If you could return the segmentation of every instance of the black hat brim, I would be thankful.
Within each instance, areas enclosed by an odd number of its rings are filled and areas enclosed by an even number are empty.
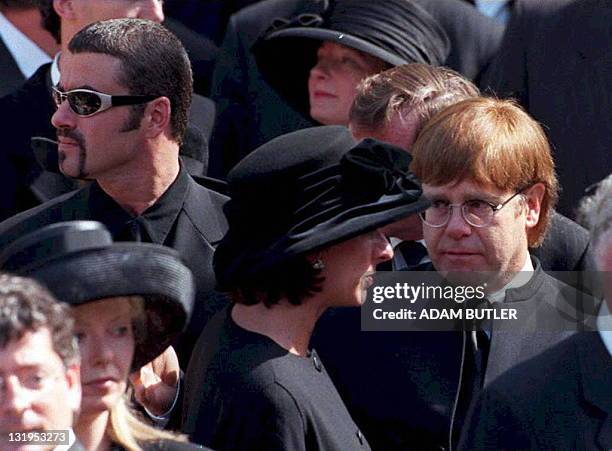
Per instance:
[[[48,287],[57,299],[73,306],[77,306],[107,298],[131,296],[139,296],[144,299],[145,321],[145,334],[137,340],[133,364],[133,368],[138,368],[155,358],[165,350],[183,330],[191,313],[193,305],[193,278],[191,272],[180,261],[174,251],[159,246],[140,243],[115,243],[110,247],[82,251],[63,256],[61,258],[48,261],[39,266],[33,266],[20,275],[34,278]]]
[[[290,232],[272,245],[258,251],[251,249],[243,249],[228,253],[231,257],[232,262],[223,262],[215,261],[215,266],[220,265],[224,270],[216,272],[220,290],[230,289],[240,284],[236,278],[247,280],[251,277],[257,278],[259,274],[263,273],[292,259],[347,240],[369,232],[425,210],[431,205],[430,201],[422,196],[416,201],[406,193],[383,196],[378,202],[358,206],[344,211],[330,219],[319,224],[301,233]],[[223,241],[219,246],[216,257],[226,254]],[[229,233],[225,243],[234,243]]]
[[[393,66],[403,65],[409,62],[400,57],[363,39],[350,34],[322,28],[306,27],[294,27],[273,32],[261,39],[253,48],[259,70],[265,80],[294,108],[305,116],[309,118],[309,103],[307,85],[310,70],[317,62],[316,52],[322,41],[331,41],[361,51],[377,58]]]

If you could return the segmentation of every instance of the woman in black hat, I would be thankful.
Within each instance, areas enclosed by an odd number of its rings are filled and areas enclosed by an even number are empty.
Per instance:
[[[82,400],[80,413],[74,427],[77,437],[87,450],[188,450],[195,449],[180,436],[151,427],[132,413],[126,394],[129,372],[140,368],[162,353],[182,330],[192,309],[194,290],[192,274],[172,249],[153,244],[135,243],[113,243],[110,234],[101,223],[90,221],[75,221],[51,225],[17,240],[0,255],[0,266],[5,270],[35,279],[47,286],[56,298],[71,305],[75,321],[75,331],[81,355],[81,374]]]
[[[365,78],[394,66],[415,62],[439,66],[444,63],[450,49],[448,37],[440,25],[430,14],[417,4],[408,0],[337,0],[322,3],[326,5],[321,15],[303,14],[289,20],[277,20],[270,31],[261,38],[254,48],[258,66],[263,76],[283,97],[291,106],[319,123],[327,125],[348,125],[348,115],[359,82]]]
[[[419,183],[406,169],[411,156],[397,148],[370,139],[356,145],[345,127],[330,126],[306,129],[276,138],[249,155],[230,172],[228,186],[232,198],[224,208],[230,227],[217,249],[214,259],[215,271],[220,288],[230,293],[234,305],[213,319],[205,329],[196,346],[185,378],[184,429],[194,441],[221,450],[273,449],[278,450],[336,450],[369,449],[367,442],[352,420],[315,351],[309,349],[309,340],[318,318],[330,306],[359,306],[377,264],[392,257],[392,250],[380,227],[423,210],[430,204],[422,197]]]

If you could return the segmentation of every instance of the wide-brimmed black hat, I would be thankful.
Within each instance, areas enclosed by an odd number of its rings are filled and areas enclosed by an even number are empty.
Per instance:
[[[428,12],[411,0],[338,0],[324,3],[320,14],[308,13],[288,19],[277,18],[270,29],[258,41],[253,48],[259,70],[263,77],[293,107],[308,117],[309,103],[307,85],[310,69],[316,65],[318,48],[322,41],[331,41],[369,54],[393,66],[416,62],[437,66],[445,62],[450,50],[450,42],[443,28]]]
[[[278,137],[258,148],[239,163],[228,175],[228,189],[231,199],[224,207],[230,228],[218,246],[214,256],[214,266],[220,290],[232,290],[295,257],[357,236],[426,209],[431,204],[422,195],[420,183],[408,169],[411,159],[407,152],[395,146],[371,139],[355,143],[347,128],[339,126],[320,126],[301,130]]]
[[[125,242],[114,243],[110,234],[103,224],[93,221],[72,221],[50,225],[22,237],[6,247],[0,255],[0,268],[5,271],[32,278],[44,284],[58,300],[75,306],[106,298],[125,296],[143,296],[146,322],[143,336],[137,336],[137,344],[133,364],[134,369],[140,367],[160,354],[184,328],[192,311],[195,289],[192,273],[181,261],[175,250],[156,244]]]

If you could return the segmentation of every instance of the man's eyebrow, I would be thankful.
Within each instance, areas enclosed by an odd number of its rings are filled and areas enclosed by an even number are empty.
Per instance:
[[[98,92],[95,88],[90,85],[86,85],[88,84],[84,85],[78,86],[67,91],[70,91],[80,89],[85,89]],[[56,86],[57,89],[63,92],[66,92],[65,88],[63,86],[60,81]]]

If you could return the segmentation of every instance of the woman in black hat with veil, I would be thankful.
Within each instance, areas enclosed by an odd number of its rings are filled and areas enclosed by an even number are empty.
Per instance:
[[[377,264],[392,257],[392,250],[380,227],[423,210],[430,204],[422,197],[419,183],[406,169],[411,157],[400,149],[371,139],[355,144],[346,127],[328,126],[303,130],[279,137],[260,147],[236,166],[229,176],[230,200],[225,208],[230,229],[217,248],[214,260],[215,271],[220,288],[230,293],[234,305],[210,321],[196,345],[185,377],[184,428],[194,441],[221,450],[336,450],[369,449],[367,442],[352,420],[315,351],[308,348],[310,337],[318,318],[330,306],[359,306]]]
[[[134,243],[113,243],[110,233],[99,223],[91,221],[74,221],[51,225],[18,239],[0,255],[0,266],[4,270],[35,279],[46,286],[57,299],[71,305],[75,323],[74,327],[81,355],[81,373],[82,399],[80,412],[74,427],[76,436],[88,451],[190,450],[195,448],[178,435],[156,429],[139,418],[130,408],[126,391],[130,372],[139,369],[162,353],[183,329],[192,310],[194,291],[194,284],[191,272],[182,262],[174,250],[156,244]]]

